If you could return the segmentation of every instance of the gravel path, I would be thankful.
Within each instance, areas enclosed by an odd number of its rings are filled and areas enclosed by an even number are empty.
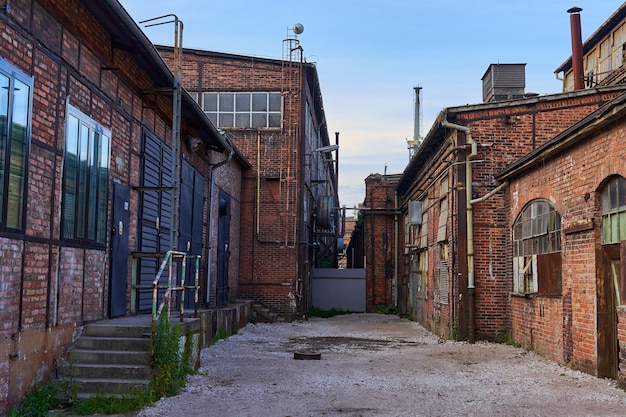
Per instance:
[[[438,339],[416,323],[391,316],[368,314],[354,314],[326,319],[312,319],[305,322],[248,325],[237,334],[202,351],[199,374],[189,377],[184,393],[175,397],[165,398],[139,413],[140,417],[175,415],[188,417],[201,416],[253,416],[257,417],[348,416],[626,416],[626,392],[616,387],[614,383],[557,365],[531,352],[505,345],[485,343],[469,344]],[[321,353],[321,360],[294,360],[294,352],[305,355]]]

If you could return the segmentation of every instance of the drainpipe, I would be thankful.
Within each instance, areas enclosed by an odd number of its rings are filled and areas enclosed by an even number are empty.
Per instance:
[[[472,200],[472,161],[477,155],[477,143],[472,137],[470,128],[465,126],[451,123],[445,119],[441,122],[442,127],[446,127],[466,133],[466,143],[471,145],[471,150],[470,154],[466,156],[465,166],[466,186],[466,211],[467,233],[467,256],[468,278],[468,299],[469,343],[475,343],[475,309],[474,300],[475,292],[474,257],[473,223]]]
[[[583,10],[579,7],[573,7],[566,11],[571,14],[570,15],[571,40],[572,46],[572,62],[574,82],[574,90],[581,90],[585,88],[584,83],[583,55],[580,12]]]
[[[207,280],[206,299],[207,305],[210,301],[212,272],[211,264],[213,248],[212,244],[214,231],[213,224],[214,217],[213,208],[214,178],[214,171],[218,168],[226,164],[230,163],[234,154],[234,150],[229,140],[225,140],[226,145],[229,147],[228,152],[228,157],[224,160],[219,162],[211,167],[209,201],[208,243]]]
[[[398,276],[399,252],[398,248],[399,242],[399,221],[398,210],[399,212],[398,203],[398,196],[397,191],[394,194],[394,265],[393,288],[393,293],[394,301],[397,307],[400,307],[398,298],[399,294],[398,285]],[[401,313],[402,311],[401,307],[400,309]]]

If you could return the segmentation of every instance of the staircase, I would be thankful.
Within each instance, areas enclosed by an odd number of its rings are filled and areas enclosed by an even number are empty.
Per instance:
[[[86,325],[82,334],[68,353],[67,358],[57,361],[57,373],[58,381],[67,383],[67,393],[77,393],[77,398],[86,398],[94,395],[119,396],[127,395],[138,389],[144,390],[148,388],[152,380],[151,357],[150,321],[149,317],[133,318],[133,323],[117,323],[111,320]]]
[[[267,323],[284,322],[288,321],[282,316],[272,311],[268,308],[261,304],[256,302],[253,302],[250,314],[249,320],[254,323],[260,322],[261,323]]]

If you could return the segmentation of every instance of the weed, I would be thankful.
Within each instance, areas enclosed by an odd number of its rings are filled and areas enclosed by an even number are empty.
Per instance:
[[[151,404],[153,400],[149,391],[144,389],[136,389],[129,395],[118,398],[102,395],[98,395],[82,400],[75,405],[71,409],[72,414],[81,415],[90,415],[98,413],[103,414],[124,414],[138,411]]]
[[[216,332],[213,338],[213,343],[216,343],[217,341],[225,339],[229,337],[229,335],[227,331],[222,327],[219,327]]]
[[[351,311],[332,308],[328,310],[324,310],[316,307],[312,307],[308,313],[308,317],[328,318],[340,315],[351,314]]]
[[[521,347],[521,345],[513,340],[512,336],[509,330],[510,329],[503,329],[503,330],[496,332],[495,341],[498,343],[504,344],[516,347]]]
[[[182,327],[177,323],[171,326],[167,312],[163,312],[160,316],[156,324],[153,325],[152,334],[152,344],[153,392],[157,399],[163,396],[170,396],[178,394],[184,385],[185,379],[189,365],[184,363],[181,348]]]
[[[48,415],[48,411],[60,407],[63,401],[59,399],[57,386],[53,384],[49,384],[39,388],[33,392],[26,396],[19,408],[15,408],[10,410],[7,416],[12,417],[28,416],[31,417],[44,417]]]
[[[389,305],[379,304],[380,305],[376,305],[374,311],[378,314],[388,314],[395,315],[399,313],[399,311],[397,307],[393,305]]]

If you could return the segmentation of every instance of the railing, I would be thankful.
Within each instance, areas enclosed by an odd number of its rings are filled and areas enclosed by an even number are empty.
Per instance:
[[[194,289],[194,317],[197,317],[198,311],[197,311],[199,288],[199,267],[200,255],[188,255],[184,252],[172,251],[167,251],[151,287],[153,292],[152,303],[152,318],[153,322],[157,321],[164,307],[167,306],[168,318],[171,311],[172,292],[176,291],[180,291],[180,297],[179,301],[180,307],[180,321],[182,322],[184,318],[184,310],[185,290],[190,289]],[[189,286],[185,285],[186,270],[187,258],[195,259],[195,277],[193,286]],[[180,271],[177,270],[176,279],[173,280],[173,264],[175,259],[182,259]],[[167,267],[168,275],[167,285],[159,285],[159,281]],[[158,305],[158,295],[159,289],[165,289],[161,303]],[[180,276],[180,284],[177,284],[178,278]]]

